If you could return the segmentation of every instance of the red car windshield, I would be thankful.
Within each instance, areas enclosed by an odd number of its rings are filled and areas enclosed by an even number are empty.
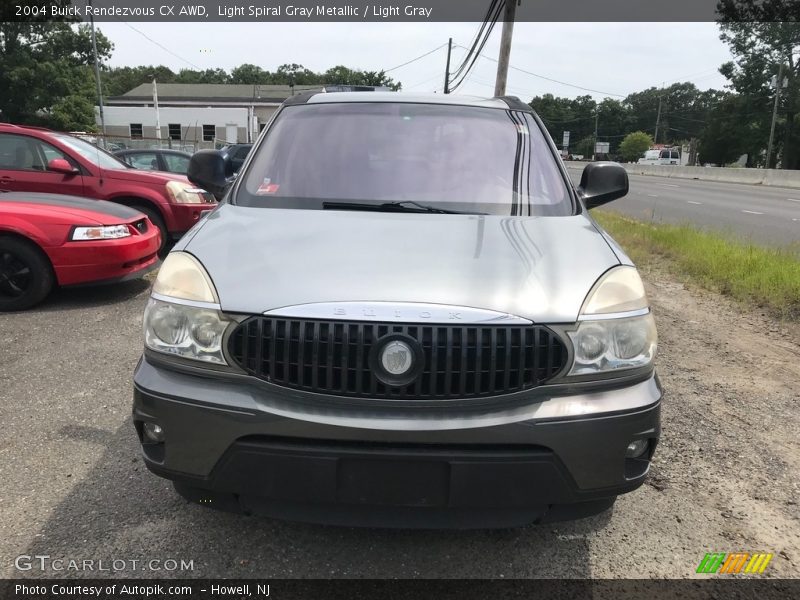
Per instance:
[[[247,206],[320,209],[340,202],[415,203],[442,210],[500,215],[571,215],[574,209],[569,190],[544,135],[530,114],[517,111],[464,106],[406,103],[356,103],[310,104],[284,108],[258,148],[233,202]]]

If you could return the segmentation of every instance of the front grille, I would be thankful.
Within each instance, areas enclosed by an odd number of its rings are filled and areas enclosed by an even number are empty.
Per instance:
[[[269,317],[252,317],[239,324],[230,337],[228,349],[233,360],[248,373],[277,385],[314,392],[351,397],[395,399],[442,399],[488,397],[532,388],[546,381],[562,369],[567,359],[567,351],[562,341],[550,330],[543,326],[474,325],[464,326],[332,321]],[[377,341],[389,334],[404,334],[417,342],[423,350],[424,364],[418,376],[408,385],[390,386],[377,378],[370,366],[370,352]]]

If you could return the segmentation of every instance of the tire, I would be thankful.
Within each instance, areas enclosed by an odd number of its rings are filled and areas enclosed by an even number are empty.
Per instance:
[[[161,244],[158,251],[158,256],[163,259],[168,253],[171,246],[169,243],[169,234],[163,219],[159,212],[155,209],[147,206],[139,205],[131,205],[132,208],[144,214],[150,219],[151,223],[159,229],[161,236]]]
[[[41,302],[50,292],[54,284],[55,279],[51,264],[41,250],[32,243],[16,238],[0,236],[0,312],[9,311],[25,310]]]

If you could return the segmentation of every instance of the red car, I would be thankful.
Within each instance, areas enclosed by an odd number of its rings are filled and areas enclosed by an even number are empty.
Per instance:
[[[21,310],[35,305],[46,297],[54,285],[65,286],[92,283],[106,283],[138,277],[157,266],[161,237],[160,232],[144,214],[131,208],[113,203],[63,195],[27,193],[0,193],[0,311]]]
[[[166,252],[168,239],[177,239],[200,219],[201,215],[216,205],[216,201],[211,194],[189,183],[185,176],[169,173],[140,171],[133,169],[112,155],[84,140],[73,136],[44,129],[0,123],[0,191],[56,193],[110,201],[129,206],[147,215],[150,220],[162,233],[162,253]]]

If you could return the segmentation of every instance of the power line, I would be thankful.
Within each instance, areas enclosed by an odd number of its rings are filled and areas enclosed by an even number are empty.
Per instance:
[[[492,18],[492,15],[498,7],[497,6],[499,0],[492,0],[490,5],[478,31],[477,31],[469,49],[463,48],[468,51],[457,70],[451,74],[453,80],[460,75],[466,66],[467,63],[472,56],[484,32],[486,27]]]
[[[174,57],[188,64],[197,70],[201,70],[201,68],[190,61],[178,55],[167,48],[160,43],[155,40],[151,38],[143,32],[135,27],[131,25],[127,22],[117,18],[117,20],[124,24],[131,29],[135,31],[144,37],[152,43],[158,46],[165,51]]]
[[[388,69],[384,69],[383,72],[387,73],[405,66],[417,61],[447,46],[447,44],[443,44],[415,58],[394,67]]]
[[[558,80],[548,77],[517,67],[509,65],[509,68],[529,75],[555,83],[582,90],[621,98],[625,98],[625,95],[602,91]],[[478,55],[487,60],[497,63],[497,59],[492,58],[482,54]],[[461,49],[466,49],[465,47],[458,45]]]
[[[485,19],[471,48],[462,48],[468,51],[462,63],[453,75],[453,80],[457,79],[460,73],[460,78],[448,87],[451,92],[455,90],[464,83],[475,64],[491,34],[494,27],[505,5],[505,0],[493,0],[487,12]],[[482,38],[479,43],[478,38],[483,31]]]

